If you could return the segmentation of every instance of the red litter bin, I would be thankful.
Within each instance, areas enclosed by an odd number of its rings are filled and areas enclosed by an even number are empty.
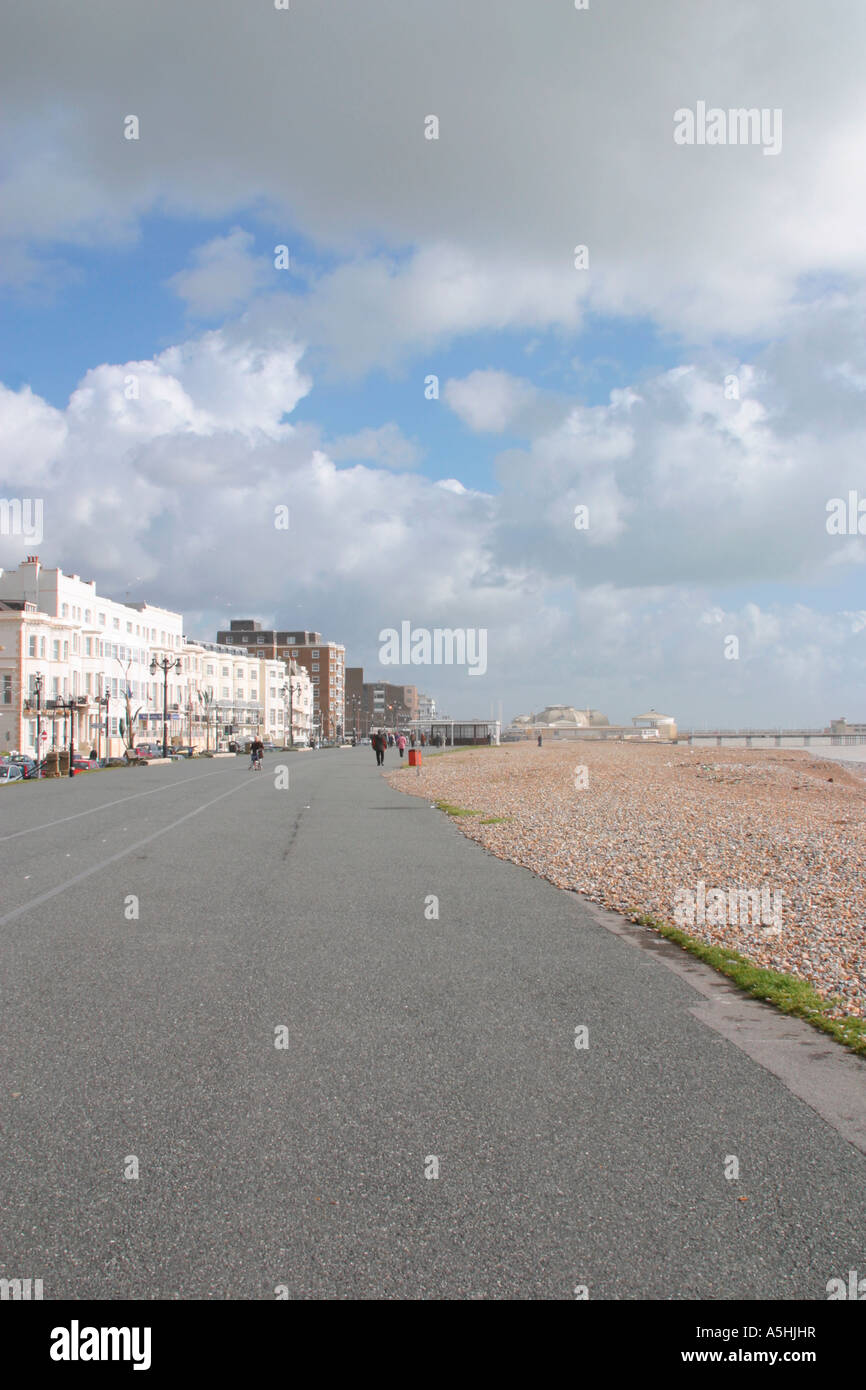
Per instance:
[[[410,766],[420,767],[422,763],[422,756],[420,750],[410,748],[408,756]]]

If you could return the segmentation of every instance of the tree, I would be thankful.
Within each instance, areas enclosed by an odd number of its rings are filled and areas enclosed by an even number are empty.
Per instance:
[[[140,705],[133,714],[132,707],[133,694],[129,680],[129,673],[132,662],[127,662],[125,666],[117,659],[124,673],[125,679],[123,689],[126,711],[126,719],[119,720],[119,727],[126,751],[132,752],[135,745],[135,728],[137,719],[142,707]]]

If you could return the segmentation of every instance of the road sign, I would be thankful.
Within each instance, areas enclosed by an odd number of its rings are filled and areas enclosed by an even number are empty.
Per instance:
[[[48,737],[48,732],[44,730],[41,733],[40,737],[42,741],[47,741]]]

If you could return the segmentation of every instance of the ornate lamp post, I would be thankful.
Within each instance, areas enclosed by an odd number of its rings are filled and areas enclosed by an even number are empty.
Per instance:
[[[36,701],[36,722],[37,726],[36,741],[37,778],[41,778],[42,745],[41,734],[41,700],[44,677],[42,673],[36,673],[33,677],[33,684]]]
[[[297,689],[294,682],[291,678],[282,688],[281,693],[284,699],[288,696],[289,724],[289,729],[290,747],[294,749],[294,734],[293,711],[295,692],[300,699],[301,685],[300,681],[297,682]]]
[[[164,675],[163,739],[163,757],[168,758],[168,730],[167,707],[168,677],[169,672],[173,670],[180,670],[182,664],[180,658],[174,660],[168,657],[157,659],[154,655],[150,665],[150,671],[153,676],[158,670],[162,670]]]

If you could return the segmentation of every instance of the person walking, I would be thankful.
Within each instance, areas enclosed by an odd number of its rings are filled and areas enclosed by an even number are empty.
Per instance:
[[[385,739],[384,734],[377,732],[372,735],[371,741],[376,757],[376,763],[379,767],[384,764],[384,757]]]
[[[397,746],[399,751],[399,755],[402,761],[406,746],[406,740],[404,735],[400,734],[397,740]]]
[[[263,755],[264,749],[262,741],[257,736],[253,741],[251,745],[251,759],[250,768],[256,770],[261,770],[263,763]]]
[[[540,749],[543,745],[542,735],[540,732],[537,737],[537,745]]]

